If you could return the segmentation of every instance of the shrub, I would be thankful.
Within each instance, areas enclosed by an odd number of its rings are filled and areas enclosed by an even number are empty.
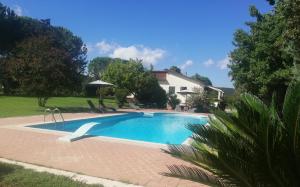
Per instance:
[[[115,97],[119,108],[120,106],[120,108],[123,107],[126,101],[126,97],[129,95],[129,91],[126,89],[122,89],[119,88],[115,89]]]
[[[149,72],[144,72],[140,77],[140,78],[137,83],[137,89],[135,93],[135,96],[138,101],[146,106],[156,108],[166,108],[167,98],[166,92],[162,89],[158,83],[157,79]]]
[[[199,91],[199,94],[194,94],[188,97],[187,100],[188,105],[194,108],[196,108],[195,112],[208,112],[210,107],[209,106],[209,102],[206,98],[206,96],[205,92],[200,93]]]
[[[173,94],[168,94],[168,105],[170,105],[172,109],[176,109],[175,108],[179,103],[180,105],[180,101],[177,97],[177,95]]]

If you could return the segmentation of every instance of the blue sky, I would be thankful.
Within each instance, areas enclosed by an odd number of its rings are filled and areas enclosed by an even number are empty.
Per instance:
[[[1,2],[15,10],[18,14],[35,18],[40,19],[50,18],[53,25],[62,26],[68,28],[75,34],[81,37],[88,47],[88,59],[98,56],[107,56],[125,58],[142,58],[146,66],[153,63],[155,70],[161,70],[169,67],[175,65],[181,68],[183,72],[189,75],[196,73],[209,77],[215,86],[219,86],[232,87],[226,65],[228,62],[228,54],[233,48],[232,42],[234,31],[239,28],[246,29],[244,23],[251,20],[248,11],[250,5],[254,5],[263,12],[270,10],[271,8],[265,0],[46,0],[2,0]]]

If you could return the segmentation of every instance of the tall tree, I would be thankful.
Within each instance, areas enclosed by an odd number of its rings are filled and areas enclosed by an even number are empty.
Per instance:
[[[247,91],[259,96],[261,98],[268,103],[270,103],[273,93],[276,93],[278,99],[278,103],[282,103],[286,89],[293,76],[293,58],[290,53],[287,52],[283,34],[285,32],[286,24],[283,16],[282,11],[278,11],[262,14],[254,7],[250,7],[250,13],[252,17],[256,18],[257,21],[245,23],[250,27],[250,31],[239,30],[234,33],[234,42],[235,48],[231,53],[230,74],[238,91]]]
[[[132,94],[142,103],[146,105],[154,104],[158,107],[164,107],[167,101],[166,93],[159,85],[157,80],[149,71],[145,69],[140,61],[135,60],[131,60],[125,63],[121,61],[112,63],[107,67],[103,75],[103,79],[114,84],[119,88],[128,90],[130,94]]]
[[[81,77],[84,69],[85,63],[81,61],[75,61],[72,54],[68,51],[62,48],[56,47],[56,41],[48,36],[40,36],[38,37],[32,37],[20,42],[12,52],[15,55],[11,55],[7,60],[7,63],[10,74],[13,79],[18,85],[22,92],[29,95],[38,97],[38,104],[41,106],[45,106],[46,102],[49,97],[63,93],[71,93],[80,89]]]
[[[285,24],[286,22],[286,27],[284,35],[287,44],[289,48],[289,51],[293,57],[295,67],[295,74],[299,75],[300,73],[300,1],[298,0],[280,0],[276,5],[276,10],[278,11],[282,11],[284,16]]]
[[[179,67],[175,66],[171,66],[169,69],[169,70],[179,73],[181,73],[181,69]]]
[[[28,93],[23,86],[23,81],[30,78],[29,72],[33,80],[35,74],[29,69],[27,73],[19,72],[12,68],[19,66],[28,68],[34,68],[34,66],[28,65],[23,65],[29,63],[29,59],[33,61],[37,67],[45,61],[51,62],[52,60],[46,58],[52,58],[57,60],[57,62],[62,62],[55,67],[51,68],[61,70],[60,67],[68,63],[69,72],[73,72],[75,74],[69,75],[66,70],[65,73],[73,79],[73,75],[81,75],[84,71],[86,63],[86,54],[87,50],[81,39],[70,31],[62,27],[55,27],[50,24],[50,19],[42,20],[38,20],[27,17],[22,17],[18,16],[11,10],[0,3],[0,82],[4,87],[5,94],[17,89],[23,93]],[[38,51],[45,56],[43,57],[35,52],[34,44],[41,47],[35,51]],[[54,52],[57,52],[57,57],[54,58]],[[69,78],[60,80],[67,82]],[[46,79],[51,85],[51,79]],[[37,41],[38,37],[41,41]],[[46,37],[49,41],[45,41]],[[58,94],[56,89],[55,94]],[[35,93],[33,90],[31,93]]]
[[[101,79],[101,77],[104,72],[108,66],[110,64],[115,62],[119,62],[124,63],[128,62],[128,60],[124,60],[116,58],[104,57],[97,57],[93,59],[92,59],[88,65],[88,72],[89,76],[95,79]]]
[[[195,75],[191,76],[191,78],[199,81],[204,83],[204,85],[208,86],[212,86],[212,82],[211,81],[208,77],[202,76],[197,73]]]

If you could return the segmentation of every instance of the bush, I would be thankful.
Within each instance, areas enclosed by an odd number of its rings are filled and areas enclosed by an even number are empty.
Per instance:
[[[194,94],[188,97],[187,100],[188,105],[189,105],[194,108],[196,108],[195,112],[202,112],[204,113],[209,112],[210,109],[209,102],[206,98],[206,96],[205,91],[204,93]]]
[[[149,72],[145,72],[140,78],[138,82],[137,83],[137,91],[135,92],[135,96],[138,101],[144,105],[148,107],[155,108],[166,108],[167,98],[166,92],[162,89],[158,83],[157,79]]]
[[[115,91],[113,87],[104,87],[106,88],[102,88],[97,92],[101,91],[100,92],[103,98],[105,97],[105,98],[109,96],[114,96],[115,95]],[[99,94],[100,93],[96,94],[99,95]]]
[[[173,94],[168,94],[168,105],[170,105],[172,109],[176,109],[175,108],[179,103],[180,105],[180,101],[177,97],[177,95]]]
[[[126,89],[122,89],[119,88],[115,89],[115,97],[119,108],[120,106],[120,108],[123,107],[126,101],[126,97],[129,95],[129,91]]]

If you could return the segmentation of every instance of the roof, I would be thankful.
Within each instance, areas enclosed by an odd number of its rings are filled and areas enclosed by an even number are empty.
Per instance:
[[[169,85],[169,82],[166,80],[158,80],[159,84],[165,85]]]
[[[181,78],[194,83],[197,84],[201,84],[199,85],[205,86],[204,83],[198,80],[193,79],[183,74],[175,72],[176,71],[168,70],[167,73],[168,73]]]
[[[216,91],[224,93],[224,91],[218,88],[211,86],[205,86]]]
[[[152,73],[168,73],[173,75],[184,79],[194,83],[197,84],[199,84],[205,87],[207,87],[216,91],[224,93],[224,91],[218,88],[211,86],[207,86],[202,82],[198,80],[193,79],[187,76],[180,73],[174,72],[176,71],[168,70],[163,70],[161,71],[152,71]],[[159,81],[159,83],[165,84],[169,84],[168,83],[167,81]]]
[[[187,76],[180,73],[174,72],[176,71],[168,70],[164,70],[162,71],[152,71],[152,73],[168,73],[181,78],[194,83],[197,84],[204,86],[205,86],[204,83],[198,80],[193,79]]]

